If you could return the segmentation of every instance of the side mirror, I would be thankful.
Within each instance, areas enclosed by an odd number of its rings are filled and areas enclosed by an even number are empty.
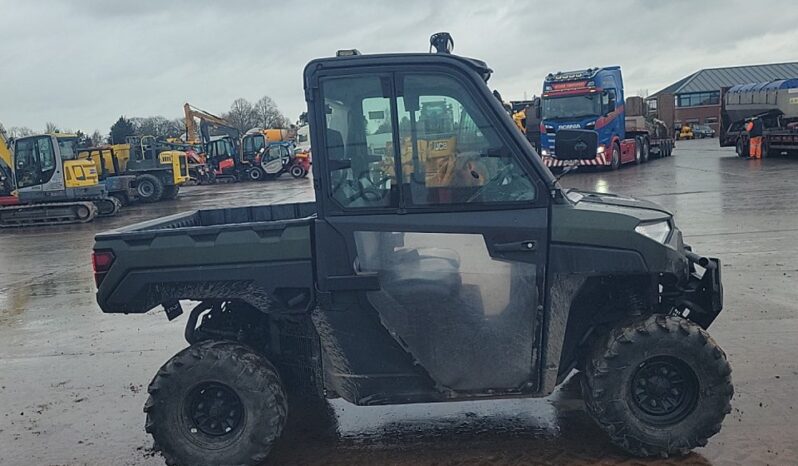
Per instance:
[[[598,141],[598,132],[591,130],[567,129],[557,130],[555,141],[555,157],[559,160],[588,160],[595,159],[597,155]]]

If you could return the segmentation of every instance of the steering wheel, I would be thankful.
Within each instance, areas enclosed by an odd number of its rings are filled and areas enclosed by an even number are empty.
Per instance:
[[[375,170],[364,170],[357,179],[357,192],[352,199],[362,198],[369,202],[375,202],[383,199],[389,194],[389,189],[385,189],[384,185],[390,178],[385,171],[381,169]],[[379,178],[375,181],[372,175],[376,172]]]
[[[488,191],[496,188],[500,182],[504,182],[509,174],[514,167],[513,163],[509,163],[503,167],[486,183],[482,186],[467,199],[466,203],[471,203],[476,199],[481,197]]]

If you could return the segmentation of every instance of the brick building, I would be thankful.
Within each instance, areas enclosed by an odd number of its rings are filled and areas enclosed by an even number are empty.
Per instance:
[[[689,75],[646,98],[649,108],[655,110],[658,104],[662,106],[662,98],[672,94],[675,106],[672,110],[668,108],[668,113],[673,112],[673,119],[675,127],[684,123],[691,124],[707,124],[717,132],[719,131],[720,111],[720,104],[723,92],[729,87],[739,84],[773,81],[779,79],[798,78],[798,62],[756,65],[703,69]]]

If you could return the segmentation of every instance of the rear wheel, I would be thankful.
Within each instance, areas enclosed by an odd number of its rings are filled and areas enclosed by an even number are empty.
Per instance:
[[[301,166],[297,165],[295,165],[291,167],[290,172],[291,176],[298,179],[303,177],[307,175],[307,171]]]
[[[650,149],[649,140],[645,138],[642,139],[641,156],[641,163],[645,163],[649,160],[650,156]]]
[[[731,410],[730,402],[732,397],[731,369],[722,350],[706,332],[694,323],[680,317],[660,315],[652,315],[612,330],[603,338],[599,339],[588,357],[582,388],[587,410],[615,444],[637,456],[663,456],[683,454],[696,447],[706,445],[708,439],[720,430],[722,421]]]
[[[642,159],[642,146],[641,141],[639,138],[635,138],[635,164],[640,164],[643,162]]]
[[[738,138],[736,144],[736,152],[739,157],[743,157],[743,158],[748,156],[748,153],[746,149],[746,145],[743,140],[743,138]]]
[[[147,414],[146,431],[152,435],[168,465],[214,465],[223,464],[252,465],[261,464],[266,458],[273,444],[282,432],[287,417],[287,401],[277,372],[265,357],[238,343],[229,341],[204,341],[186,348],[164,364],[148,387],[150,396],[144,408]]]
[[[153,175],[147,174],[137,176],[137,193],[141,201],[147,203],[159,202],[163,196],[164,190],[164,186],[160,179]]]

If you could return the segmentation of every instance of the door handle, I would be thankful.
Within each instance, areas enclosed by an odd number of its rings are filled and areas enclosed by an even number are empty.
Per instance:
[[[498,252],[534,252],[537,248],[537,240],[523,240],[521,241],[504,243],[500,243],[494,244],[494,250]]]

